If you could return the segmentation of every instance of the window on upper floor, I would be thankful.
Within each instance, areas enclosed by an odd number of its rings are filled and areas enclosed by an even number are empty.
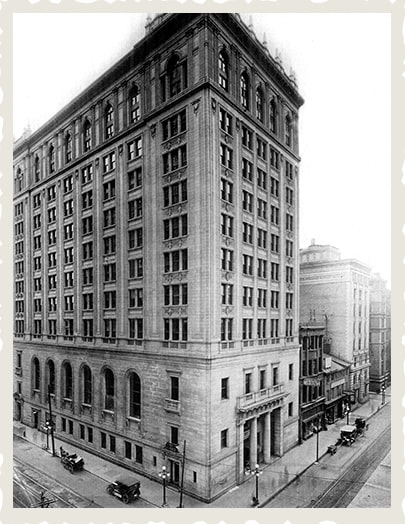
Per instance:
[[[72,151],[73,145],[72,136],[70,132],[67,132],[65,136],[65,162],[68,163],[72,161],[72,159],[73,149]]]
[[[106,139],[111,138],[114,134],[114,111],[112,106],[109,102],[105,108],[104,117],[104,129],[105,137]]]
[[[224,90],[229,91],[229,60],[226,51],[220,50],[218,57],[218,80],[219,84]]]
[[[285,136],[285,142],[287,146],[291,146],[292,144],[292,118],[290,113],[288,113],[285,118],[285,130],[284,128]]]
[[[240,77],[240,100],[243,107],[248,110],[250,108],[249,85],[249,78],[247,73],[243,72]]]
[[[185,59],[181,60],[178,55],[174,55],[168,60],[166,74],[161,77],[161,92],[163,101],[171,97],[176,95],[187,88],[187,62]]]
[[[49,167],[49,172],[51,173],[55,172],[56,168],[55,157],[55,149],[52,143],[49,147],[48,155]]]
[[[90,121],[86,117],[86,119],[83,125],[83,148],[84,152],[86,152],[90,150],[92,145],[92,129]]]
[[[264,98],[263,91],[261,87],[256,88],[256,118],[262,122],[263,122],[264,116]]]
[[[277,106],[275,98],[274,97],[270,100],[269,107],[269,117],[270,131],[274,133],[277,133]]]
[[[36,155],[34,161],[34,181],[37,182],[40,180],[41,169],[40,166],[40,160],[38,155]]]
[[[141,115],[140,102],[140,91],[138,86],[134,85],[130,90],[128,99],[129,107],[129,115],[130,123],[135,123],[139,120]]]

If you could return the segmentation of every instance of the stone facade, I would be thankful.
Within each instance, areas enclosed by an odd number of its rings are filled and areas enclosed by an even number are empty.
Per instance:
[[[388,386],[391,382],[391,370],[390,366],[391,360],[391,338],[390,315],[390,308],[391,292],[387,289],[386,282],[378,275],[373,275],[370,282],[370,381],[370,389],[376,392],[380,392],[382,385]]]
[[[368,400],[369,386],[369,348],[370,268],[364,264],[354,259],[340,260],[339,252],[331,246],[320,246],[314,244],[305,249],[301,250],[300,279],[300,318],[306,318],[311,314],[325,319],[327,332],[334,354],[339,358],[350,363],[350,370],[349,389],[346,393],[351,399],[352,403],[364,402]]]
[[[296,444],[298,437],[298,393],[299,353],[298,330],[298,111],[303,101],[294,82],[236,14],[171,14],[149,21],[146,36],[122,59],[40,129],[16,142],[14,150],[15,196],[15,418],[40,429],[48,418],[48,392],[59,437],[155,479],[164,464],[168,467],[171,482],[179,484],[183,443],[187,442],[184,491],[208,501],[245,479],[244,472],[258,461],[269,462]]]

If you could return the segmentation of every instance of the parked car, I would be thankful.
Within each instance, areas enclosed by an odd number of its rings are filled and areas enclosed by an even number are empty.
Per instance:
[[[125,477],[121,477],[108,485],[106,489],[109,494],[114,496],[122,500],[126,505],[130,502],[139,498],[140,494],[140,482],[136,481],[132,478]]]
[[[340,436],[342,444],[346,445],[351,446],[355,441],[357,437],[357,430],[356,426],[352,425],[346,425],[341,428],[341,431]]]
[[[69,470],[72,475],[74,471],[82,471],[84,466],[84,459],[80,456],[75,453],[70,454],[61,447],[60,446],[60,451],[61,463],[63,464],[64,468]]]

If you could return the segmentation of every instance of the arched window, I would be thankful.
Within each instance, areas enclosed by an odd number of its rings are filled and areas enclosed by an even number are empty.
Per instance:
[[[32,385],[34,390],[39,390],[40,388],[40,366],[39,361],[37,357],[34,357],[32,361]]]
[[[131,372],[129,376],[129,416],[140,419],[141,417],[141,382],[139,376],[135,372]]]
[[[180,62],[179,56],[175,55],[168,61],[167,71],[169,87],[169,97],[173,96],[179,93],[187,87],[187,68],[186,61]]]
[[[242,74],[240,78],[240,98],[242,106],[246,109],[249,109],[249,78],[246,72],[242,73]]]
[[[22,170],[19,168],[18,167],[15,181],[16,183],[16,191],[20,191],[23,189],[24,181],[24,176]]]
[[[92,128],[91,130],[91,125],[90,121],[86,118],[86,119],[83,126],[83,148],[85,152],[89,151],[90,150],[92,145],[91,134]]]
[[[229,87],[229,62],[227,54],[223,49],[218,56],[218,80],[219,84],[224,90],[228,91]]]
[[[263,122],[264,110],[264,98],[262,89],[259,86],[256,91],[256,117],[262,122]]]
[[[55,394],[55,366],[53,361],[49,360],[47,365],[48,379],[48,392],[51,394]]]
[[[275,98],[273,97],[270,102],[269,106],[269,117],[270,129],[273,133],[277,133],[277,108]]]
[[[114,411],[115,384],[114,375],[111,369],[107,368],[104,373],[105,383],[105,390],[104,409]]]
[[[108,138],[107,139],[112,137],[114,133],[114,112],[112,106],[108,103],[105,110],[104,120],[105,122],[105,138]]]
[[[140,108],[140,91],[138,86],[133,86],[129,93],[129,109],[130,123],[134,123],[139,120],[141,115]]]
[[[40,179],[40,160],[38,155],[36,155],[34,161],[34,178],[35,182],[38,182]]]
[[[292,144],[292,122],[291,115],[289,114],[287,114],[285,118],[285,141],[286,145],[291,146]]]
[[[55,172],[56,167],[55,160],[55,150],[53,144],[51,144],[49,148],[49,154],[48,152],[49,160],[49,172],[51,173]]]
[[[65,162],[67,163],[71,161],[72,159],[72,137],[70,133],[68,132],[65,137]]]
[[[73,387],[73,377],[71,364],[68,362],[66,362],[63,367],[63,398],[68,399],[72,399]]]
[[[83,390],[83,403],[86,404],[91,405],[92,403],[92,375],[89,366],[85,365],[82,370]]]

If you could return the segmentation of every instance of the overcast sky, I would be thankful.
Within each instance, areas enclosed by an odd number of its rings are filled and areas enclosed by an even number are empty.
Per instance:
[[[279,48],[288,73],[291,65],[297,74],[299,89],[305,100],[300,116],[300,247],[307,247],[313,239],[320,244],[332,244],[341,250],[342,258],[356,258],[366,263],[390,282],[390,95],[390,16],[383,14],[260,14],[251,15],[256,34],[261,40],[264,32],[271,52]],[[14,136],[19,137],[28,123],[34,131],[128,51],[144,34],[146,14],[14,14]],[[249,14],[242,17],[248,22]]]

